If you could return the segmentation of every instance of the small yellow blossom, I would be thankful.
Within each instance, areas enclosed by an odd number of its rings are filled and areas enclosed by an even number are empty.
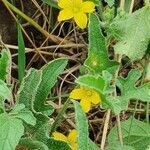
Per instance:
[[[87,24],[87,17],[86,13],[90,13],[94,11],[95,5],[94,3],[90,1],[86,1],[84,2],[81,0],[59,0],[58,2],[58,6],[62,9],[59,13],[58,17],[58,21],[62,21],[67,20],[73,18],[78,26],[82,29],[86,28]]]
[[[70,146],[72,150],[77,150],[77,130],[73,129],[74,130],[71,130],[68,136],[63,135],[62,133],[58,132],[57,131],[53,133],[53,137],[57,140],[60,140],[68,143]]]
[[[90,108],[91,108],[91,104],[95,104],[95,105],[101,102],[101,98],[99,94],[99,93],[92,89],[85,87],[80,87],[82,88],[75,89],[71,92],[69,97],[70,99],[81,100],[80,103],[81,106],[84,112],[87,112],[85,113],[89,112]]]

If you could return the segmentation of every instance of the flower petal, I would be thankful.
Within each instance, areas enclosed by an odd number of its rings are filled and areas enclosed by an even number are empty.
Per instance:
[[[56,131],[57,132],[53,132],[52,136],[53,134],[53,136],[56,140],[60,140],[66,142],[67,142],[67,137],[61,133]]]
[[[82,0],[72,0],[72,2],[74,5],[74,7],[78,7],[82,5]]]
[[[83,98],[80,102],[80,104],[82,108],[85,113],[89,112],[90,108],[91,108],[91,104],[90,100],[86,99]]]
[[[74,99],[77,100],[82,99],[83,95],[84,97],[85,92],[83,88],[78,88],[80,89],[75,89],[71,92],[69,97],[70,99]]]
[[[76,143],[77,141],[77,130],[73,129],[73,131],[72,129],[68,136],[68,142],[72,144]]]
[[[72,143],[74,144],[69,144],[71,145],[71,149],[74,150],[78,150],[78,144],[76,143]]]
[[[101,102],[101,98],[98,92],[97,92],[93,90],[92,92],[92,96],[90,98],[91,103],[96,104],[100,103]]]
[[[84,12],[79,12],[81,13],[74,14],[74,19],[77,25],[82,29],[86,28],[87,24],[87,18],[86,14],[82,13]]]
[[[58,21],[62,21],[70,19],[73,17],[73,12],[71,10],[65,9],[61,11],[60,10],[58,17]]]
[[[59,0],[58,2],[58,6],[61,8],[72,8],[72,1],[70,0]]]
[[[94,3],[90,1],[85,1],[87,2],[83,2],[82,5],[82,11],[86,13],[90,13],[94,11],[95,10],[94,7],[95,9],[95,4]]]

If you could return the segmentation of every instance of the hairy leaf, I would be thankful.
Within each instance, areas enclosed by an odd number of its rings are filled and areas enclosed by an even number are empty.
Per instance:
[[[33,150],[39,149],[42,150],[49,150],[49,148],[42,142],[35,140],[34,140],[30,138],[22,138],[19,143],[19,145],[24,147],[29,148]]]
[[[50,115],[51,114],[53,110],[51,106],[45,105],[46,99],[51,89],[55,84],[57,80],[58,75],[62,73],[67,64],[67,60],[63,59],[57,59],[53,61],[52,61],[43,67],[41,71],[42,71],[42,80],[37,90],[37,93],[35,98],[34,107],[37,112],[42,112],[48,115]]]
[[[0,80],[0,100],[3,99],[3,100],[7,99],[8,100],[12,100],[13,96],[12,98],[12,94],[10,88],[8,88],[7,84],[2,80]]]
[[[136,11],[127,17],[125,18],[121,18],[114,20],[110,26],[110,29],[119,37],[118,40],[119,40],[114,47],[116,53],[124,55],[122,54],[124,54],[129,57],[132,61],[139,59],[141,59],[145,53],[147,49],[148,45],[150,41],[150,18],[150,7],[148,6],[146,6]]]
[[[113,66],[119,65],[118,64],[118,63],[114,61],[109,60],[107,50],[105,39],[103,35],[102,34],[100,27],[100,23],[98,17],[94,14],[90,14],[89,19],[89,44],[88,53],[88,57],[85,62],[84,64],[97,73],[101,73],[103,70],[107,70],[108,69],[113,70],[117,68]]]
[[[28,72],[27,76],[24,78],[22,82],[19,91],[18,89],[17,98],[19,104],[24,104],[26,108],[27,108],[32,111],[34,110],[33,107],[34,102],[35,98],[35,96],[37,93],[37,89],[41,81],[42,74],[43,73],[34,69],[30,69]]]
[[[105,2],[107,2],[110,8],[111,7],[114,5],[114,1],[116,0],[105,0]]]
[[[28,124],[32,125],[33,127],[36,123],[36,119],[32,113],[32,112],[27,110],[23,110],[19,112],[15,115],[15,117],[20,119],[24,121]]]
[[[47,142],[47,144],[49,148],[49,150],[58,150],[56,149],[63,150],[71,150],[70,146],[65,142],[64,141],[56,140],[52,138],[49,138]]]
[[[0,78],[1,80],[5,80],[7,75],[9,72],[10,67],[11,63],[10,65],[11,61],[11,57],[9,51],[5,49],[4,48],[1,52],[0,61]]]
[[[73,101],[75,109],[75,118],[76,122],[77,136],[78,149],[81,150],[88,150],[89,148],[89,144],[88,129],[88,124],[86,116],[82,109],[80,105],[77,101]]]
[[[20,139],[24,132],[24,128],[21,120],[14,117],[8,116],[7,114],[3,113],[4,114],[0,114],[0,146],[1,150],[14,150],[18,143]]]
[[[114,143],[110,143],[112,144],[108,146],[107,145],[106,150],[135,150],[135,148],[131,146],[126,145],[122,145],[118,142]]]
[[[100,150],[100,149],[94,142],[89,139],[89,150]]]
[[[150,142],[150,128],[149,124],[142,122],[133,118],[129,118],[128,120],[122,122],[121,125],[123,141],[123,143],[133,147],[137,150],[142,150],[148,148],[148,146]],[[108,141],[111,146],[113,144],[111,143],[116,143],[118,141],[118,137],[117,128],[116,126],[112,128],[108,136]]]
[[[100,92],[102,92],[104,90],[105,84],[105,83],[102,77],[98,76],[90,75],[86,75],[79,77],[75,82],[82,86],[85,86],[96,90]]]
[[[145,102],[147,102],[145,101],[150,102],[150,83],[144,84],[140,86],[136,87],[135,82],[136,84],[137,80],[141,77],[141,74],[139,70],[133,69],[135,70],[131,70],[128,75],[127,78],[125,78],[119,77],[118,80],[118,87],[120,88],[121,92],[121,96],[115,97],[120,100],[122,109],[126,109],[126,108],[128,105],[129,100],[140,100]]]

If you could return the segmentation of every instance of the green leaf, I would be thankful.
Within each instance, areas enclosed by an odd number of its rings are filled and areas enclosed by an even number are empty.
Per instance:
[[[55,8],[60,9],[56,1],[52,0],[42,0],[43,2],[50,6]]]
[[[150,125],[146,123],[140,121],[133,118],[129,118],[128,120],[122,122],[121,125],[122,135],[123,139],[123,143],[133,147],[137,150],[142,150],[148,148],[149,142],[150,144]],[[112,128],[108,136],[108,141],[111,146],[113,144],[111,143],[116,143],[118,140],[117,136],[118,134],[117,128],[116,126]]]
[[[5,112],[5,106],[4,101],[1,100],[1,97],[0,100],[0,114]]]
[[[67,64],[67,60],[63,59],[54,59],[56,60],[52,61],[43,67],[41,71],[42,71],[42,80],[37,91],[36,97],[35,98],[34,107],[37,112],[42,112],[48,115],[50,115],[52,112],[53,111],[51,106],[45,105],[46,99],[51,89],[55,84],[57,80],[57,78],[63,71]]]
[[[115,142],[117,143],[112,143],[110,146],[106,147],[106,150],[135,150],[135,148],[131,146],[125,145],[122,146],[119,142]]]
[[[13,98],[10,88],[9,89],[7,85],[4,81],[0,80],[0,98],[4,99],[3,100],[7,99],[8,100],[12,100]]]
[[[32,112],[27,110],[23,110],[19,112],[15,115],[15,117],[20,119],[24,121],[28,124],[34,126],[36,123],[36,119],[32,113]]]
[[[20,111],[24,109],[25,107],[25,105],[23,104],[17,104],[17,102],[13,108],[12,107],[11,113],[15,113]]]
[[[108,7],[112,7],[114,5],[114,1],[116,0],[104,0],[106,2],[108,2],[106,3],[110,6]]]
[[[31,135],[32,134],[33,139],[35,139],[42,142],[46,144],[49,137],[50,126],[49,122],[49,118],[46,116],[42,114],[38,113],[34,114],[36,118],[36,125],[33,127],[30,126],[28,133],[29,131]]]
[[[40,71],[38,71],[34,69],[30,69],[28,72],[27,76],[24,78],[22,82],[19,90],[18,91],[17,96],[17,100],[19,104],[24,104],[26,108],[27,108],[32,111],[34,110],[33,107],[33,103],[35,99],[35,95],[37,94],[37,89],[41,81],[42,76],[42,72]]]
[[[1,80],[5,80],[7,75],[8,74],[10,70],[8,69],[10,69],[11,55],[10,56],[9,50],[4,49],[2,50],[0,56],[1,54],[0,61],[0,78]]]
[[[89,150],[100,150],[100,149],[90,138],[89,141]]]
[[[105,39],[103,35],[102,34],[100,27],[100,22],[98,18],[95,14],[90,14],[89,19],[89,25],[88,30],[89,28],[89,44],[88,53],[88,57],[85,62],[84,65],[88,67],[94,71],[96,72],[94,73],[100,73],[104,70],[111,69],[109,70],[115,71],[113,70],[117,68],[114,66],[118,65],[118,63],[114,61],[109,60],[107,51]]]
[[[17,118],[21,119],[27,123],[28,124],[34,126],[36,123],[36,119],[31,111],[30,111],[26,109],[24,104],[16,104],[12,110],[10,111],[10,115],[11,114]]]
[[[49,150],[59,150],[57,149],[62,150],[71,150],[71,149],[67,143],[63,141],[52,139],[54,138],[49,138],[47,142],[47,144],[49,148]]]
[[[89,148],[89,144],[88,129],[88,122],[85,114],[82,109],[80,105],[77,101],[73,101],[75,109],[75,117],[76,125],[77,133],[77,137],[78,149],[81,150],[88,150]]]
[[[136,69],[132,70],[131,70],[128,75],[127,78],[118,77],[120,78],[118,78],[118,82],[117,84],[121,91],[121,96],[115,97],[120,100],[122,109],[126,109],[126,108],[128,105],[129,100],[140,100],[145,102],[147,102],[145,101],[150,102],[150,83],[144,84],[140,86],[136,87],[135,82],[136,84],[137,80],[141,77],[141,74],[139,70]]]
[[[127,56],[133,61],[140,59],[143,57],[147,49],[148,45],[150,41],[150,25],[149,27],[150,21],[150,7],[148,6],[146,6],[136,11],[127,17],[125,18],[127,19],[123,18],[125,17],[114,20],[110,26],[111,31],[118,35],[119,38],[116,38],[119,40],[114,47],[116,53],[123,55],[123,54]]]
[[[17,23],[18,37],[18,49],[19,47],[18,52],[18,73],[20,84],[25,74],[25,46],[23,37],[20,25],[21,24]]]
[[[83,75],[85,76],[81,76],[77,79],[76,80],[75,82],[82,86],[86,86],[90,88],[94,89],[100,92],[101,94],[103,91],[105,86],[105,82],[102,77],[98,76],[90,75]]]
[[[33,150],[38,150],[36,149],[43,150],[48,150],[50,149],[46,146],[48,145],[46,145],[42,142],[35,140],[34,140],[30,138],[22,138],[19,143],[19,145],[24,147],[29,148]]]
[[[1,150],[15,150],[15,148],[17,145],[20,139],[24,132],[24,128],[21,120],[14,117],[8,116],[9,115],[2,113],[4,114],[0,114],[0,146]]]
[[[122,110],[121,106],[121,102],[120,99],[115,98],[117,97],[111,96],[103,96],[102,99],[102,104],[105,109],[111,109],[115,115],[118,115]]]

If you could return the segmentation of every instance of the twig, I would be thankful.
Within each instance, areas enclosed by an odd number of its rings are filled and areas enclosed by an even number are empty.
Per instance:
[[[107,136],[108,127],[110,118],[111,111],[109,108],[106,113],[106,117],[105,121],[104,126],[102,137],[101,144],[101,149],[104,150],[106,138]]]
[[[120,144],[123,145],[122,133],[121,129],[120,116],[118,114],[116,117],[117,123],[118,137]]]
[[[133,10],[135,0],[132,0],[131,3],[129,13],[131,14]]]
[[[10,3],[6,0],[2,0],[2,1],[6,7],[7,8],[9,8],[23,18],[27,21],[33,26],[40,32],[44,35],[44,36],[49,37],[50,40],[58,44],[58,43],[62,42],[63,43],[67,43],[69,42],[61,38],[54,35],[49,34],[46,30],[45,30],[32,19],[22,12],[17,8]]]
[[[125,0],[121,0],[120,3],[120,7],[123,11],[124,9]]]

